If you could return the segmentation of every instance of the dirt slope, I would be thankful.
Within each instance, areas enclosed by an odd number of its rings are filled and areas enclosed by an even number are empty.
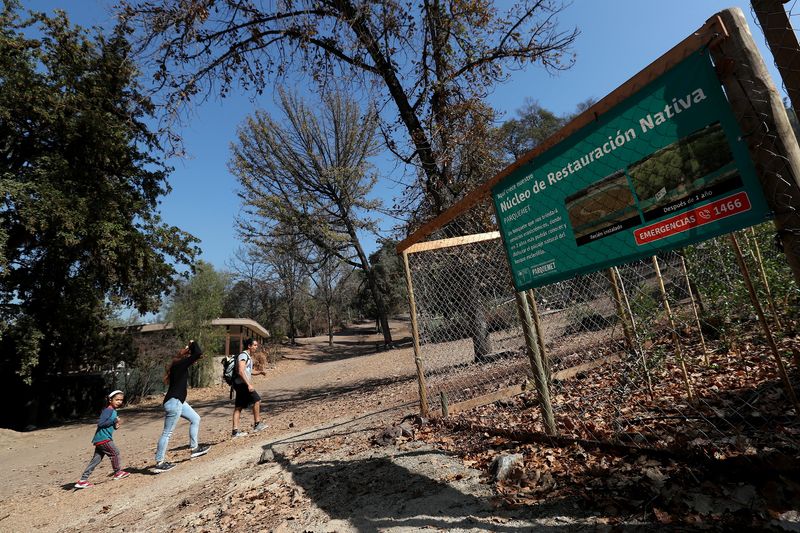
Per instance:
[[[188,425],[182,420],[173,436],[168,459],[179,464],[173,471],[158,475],[150,473],[156,441],[164,421],[159,401],[120,411],[123,424],[115,436],[131,477],[112,482],[109,462],[101,463],[91,478],[95,488],[78,491],[71,488],[90,458],[94,420],[25,433],[0,430],[0,466],[5,482],[0,485],[0,532],[43,531],[415,531],[427,529],[521,531],[569,527],[573,530],[591,519],[564,518],[563,508],[540,509],[526,517],[493,507],[491,490],[479,481],[479,472],[465,468],[462,462],[410,438],[382,448],[371,443],[373,436],[417,410],[415,373],[411,348],[375,351],[380,339],[365,325],[336,337],[334,347],[328,347],[325,338],[304,339],[264,376],[255,378],[257,387],[266,401],[262,408],[270,429],[233,442],[229,437],[231,406],[225,386],[189,391],[189,401],[202,417],[201,440],[214,446],[208,455],[190,461],[187,455]],[[394,338],[407,346],[409,339],[405,322],[393,322]],[[259,465],[263,450],[269,450],[270,460]]]

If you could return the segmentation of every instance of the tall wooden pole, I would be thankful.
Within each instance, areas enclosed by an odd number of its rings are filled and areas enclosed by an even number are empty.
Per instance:
[[[427,391],[419,341],[419,333],[412,280],[408,258],[408,253],[404,251],[402,255],[407,285],[411,320],[413,344],[415,362],[418,380],[418,387],[420,399],[420,411],[423,416],[428,416],[429,412],[429,406],[427,396]]]
[[[747,25],[744,15],[739,8],[730,8],[716,14],[724,24],[728,36],[710,50],[718,69],[718,74],[745,139],[766,199],[775,216],[775,224],[788,262],[792,270],[795,281],[800,285],[800,151],[780,95],[773,83]],[[754,0],[753,5],[757,12],[769,13],[771,17],[778,16],[783,9],[780,1]],[[796,38],[793,45],[776,51],[777,57],[796,58],[797,43]],[[788,23],[780,32],[783,36],[793,33]],[[781,26],[765,20],[765,33],[771,27]],[[797,79],[797,72],[790,78],[787,71],[787,79]]]
[[[751,3],[784,84],[793,108],[800,113],[800,71],[798,63],[798,54],[800,46],[785,8],[786,0],[752,0]]]

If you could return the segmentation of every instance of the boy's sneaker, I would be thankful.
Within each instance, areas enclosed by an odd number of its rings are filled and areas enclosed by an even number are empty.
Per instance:
[[[115,480],[124,479],[124,478],[129,477],[129,473],[123,470],[119,470],[113,475],[113,479]]]
[[[79,489],[90,488],[94,486],[93,484],[85,480],[79,480],[74,486],[74,488]]]
[[[199,445],[195,448],[192,448],[190,457],[193,458],[199,457],[206,454],[210,450],[210,446],[208,445]]]
[[[176,465],[173,464],[165,461],[158,463],[152,468],[153,472],[158,473],[162,473],[167,471],[170,470],[176,466]]]
[[[239,429],[236,429],[232,430],[232,438],[244,437],[248,435],[248,433],[240,430]]]
[[[254,425],[253,430],[254,432],[258,432],[269,427],[264,421],[259,421],[258,423]]]

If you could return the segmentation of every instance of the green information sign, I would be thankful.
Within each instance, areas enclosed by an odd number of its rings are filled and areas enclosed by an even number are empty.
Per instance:
[[[516,288],[521,291],[655,254],[657,250],[672,249],[766,221],[770,214],[745,144],[707,52],[697,52],[599,118],[505,178],[491,190]]]

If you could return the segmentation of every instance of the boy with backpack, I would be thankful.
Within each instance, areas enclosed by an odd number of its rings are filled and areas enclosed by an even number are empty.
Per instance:
[[[243,409],[252,406],[254,421],[253,431],[258,432],[269,426],[261,420],[260,411],[261,396],[254,389],[251,375],[263,375],[267,372],[263,370],[253,371],[252,354],[258,349],[258,341],[248,337],[243,343],[244,351],[237,356],[232,371],[232,386],[235,393],[235,399],[232,423],[232,438],[246,436],[247,432],[239,430],[240,415]]]

